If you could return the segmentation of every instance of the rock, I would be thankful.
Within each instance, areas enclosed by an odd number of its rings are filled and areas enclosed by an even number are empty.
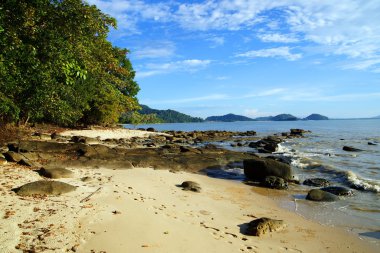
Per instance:
[[[8,146],[1,146],[0,149],[0,154],[8,152],[9,150]]]
[[[17,163],[20,165],[26,166],[29,167],[35,167],[39,166],[37,165],[33,162],[26,158],[22,159]]]
[[[200,192],[201,188],[199,184],[195,182],[191,181],[186,181],[184,182],[179,186],[183,188],[183,190],[188,191]]]
[[[339,200],[339,198],[335,195],[331,193],[318,189],[313,189],[309,191],[306,197],[307,200],[323,202],[329,202]]]
[[[321,187],[329,186],[330,184],[331,183],[327,180],[323,178],[310,178],[312,179],[308,179],[303,182],[304,185],[312,186]]]
[[[42,181],[37,181],[26,184],[18,188],[14,189],[14,190],[18,195],[22,196],[43,195],[58,195],[70,192],[76,190],[76,186],[71,185],[66,183],[56,181],[44,180],[40,180]]]
[[[7,164],[7,160],[5,158],[1,157],[0,158],[0,165],[4,165]]]
[[[264,234],[269,232],[273,232],[281,230],[286,226],[283,220],[277,220],[264,217],[252,221],[249,223],[247,228],[245,232],[247,235],[260,236]]]
[[[12,162],[18,162],[23,159],[25,159],[25,158],[22,154],[11,151],[7,151],[9,152],[4,153],[4,155],[7,160],[7,161]]]
[[[309,133],[310,131],[305,130],[301,129],[290,129],[290,135],[297,136],[301,136],[305,133]]]
[[[343,149],[345,151],[352,152],[356,152],[363,151],[363,150],[349,146],[344,146]]]
[[[338,196],[351,196],[353,195],[353,191],[350,189],[344,187],[338,186],[332,186],[328,187],[325,187],[320,189],[320,190],[328,192]]]
[[[302,136],[304,131],[301,129],[290,129],[290,134],[293,135],[298,135]]]
[[[88,182],[93,181],[93,178],[88,176],[84,176],[86,177],[82,177],[80,180],[83,182]]]
[[[274,176],[267,176],[263,182],[261,184],[262,186],[267,187],[273,189],[278,189],[283,190],[288,188],[288,183],[282,178]]]
[[[292,180],[292,174],[291,167],[287,164],[270,159],[264,158],[256,158],[254,159],[248,159],[243,161],[244,167],[244,173],[247,178],[251,180],[260,182],[264,181],[267,176],[274,176],[282,178],[286,180]]]
[[[368,145],[377,145],[377,143],[372,142],[368,142]]]
[[[40,175],[45,177],[54,179],[63,178],[68,178],[73,176],[73,172],[67,169],[63,168],[59,168],[49,169],[41,168],[38,172]]]
[[[156,132],[156,130],[152,127],[150,127],[146,129],[146,131],[151,132]]]

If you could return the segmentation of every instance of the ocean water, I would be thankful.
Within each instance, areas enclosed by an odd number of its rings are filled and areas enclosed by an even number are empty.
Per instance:
[[[254,130],[261,136],[289,131],[292,128],[299,128],[312,131],[304,138],[290,139],[280,145],[277,154],[292,157],[292,169],[301,182],[305,179],[319,177],[327,179],[335,185],[353,188],[354,196],[342,197],[340,201],[331,203],[315,203],[304,199],[311,187],[302,185],[289,188],[287,197],[283,197],[278,200],[282,206],[291,209],[308,218],[316,220],[324,224],[342,227],[355,233],[367,240],[380,246],[380,119],[356,119],[354,120],[302,121],[286,122],[259,121],[245,122],[227,122],[185,123],[142,125],[138,127],[154,127],[157,131],[168,130],[193,131],[198,130],[219,130],[242,131]],[[220,171],[219,176],[235,180],[242,180],[244,177],[242,169],[238,168],[230,168]],[[351,152],[343,151],[343,146],[351,146],[363,150],[359,152]],[[231,148],[229,143],[217,143],[222,147]],[[250,151],[250,148],[245,147],[237,149],[243,151]],[[368,145],[369,142],[376,145]]]

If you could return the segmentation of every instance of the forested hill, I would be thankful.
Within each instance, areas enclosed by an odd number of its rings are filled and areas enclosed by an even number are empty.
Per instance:
[[[81,0],[59,1],[44,1],[0,1],[0,123],[7,123],[46,122],[60,125],[97,124],[107,125],[116,123],[123,112],[135,110],[139,107],[136,97],[140,87],[134,80],[135,73],[127,56],[128,50],[113,46],[107,39],[110,28],[116,28],[116,20],[100,11],[95,5],[90,5]]]
[[[243,121],[253,121],[254,119],[247,117],[239,115],[231,114],[232,113],[221,116],[211,116],[206,118],[206,121],[217,121],[226,122]]]
[[[176,123],[195,122],[201,122],[205,121],[202,118],[194,117],[178,112],[177,111],[168,109],[169,110],[161,110],[153,109],[145,105],[141,105],[141,109],[142,108],[139,112],[141,114],[146,115],[150,114],[154,114],[160,119],[164,122],[169,123]]]

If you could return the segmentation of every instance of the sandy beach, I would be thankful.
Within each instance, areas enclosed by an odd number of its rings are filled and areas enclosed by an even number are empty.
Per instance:
[[[108,169],[100,164],[97,169],[67,168],[74,172],[74,177],[59,180],[79,187],[76,191],[58,196],[20,197],[10,190],[31,181],[41,180],[40,176],[28,167],[9,163],[0,167],[0,187],[1,199],[0,206],[2,213],[0,228],[0,252],[105,252],[109,253],[136,252],[293,252],[377,252],[372,247],[355,236],[340,229],[322,225],[305,219],[297,214],[281,208],[269,197],[254,192],[252,187],[238,182],[212,178],[202,175],[184,172],[173,173],[168,170],[155,170],[151,168],[137,168],[125,170],[116,170]],[[247,223],[261,217],[283,220],[286,224],[284,229],[257,237],[243,234]],[[196,182],[201,186],[201,192],[184,191],[177,185],[189,180]]]

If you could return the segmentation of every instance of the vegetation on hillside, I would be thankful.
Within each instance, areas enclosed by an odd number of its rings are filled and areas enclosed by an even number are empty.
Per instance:
[[[232,114],[225,114],[227,115],[219,116],[211,116],[206,118],[206,121],[216,121],[227,122],[244,121],[253,121],[254,119],[244,116]]]
[[[134,80],[135,73],[127,56],[128,50],[115,47],[106,40],[110,27],[116,28],[116,21],[96,8],[81,0],[35,0],[25,1],[5,0],[0,2],[0,123],[48,122],[60,125],[93,124],[109,125],[117,122],[121,113],[134,110],[139,108],[136,96],[139,90],[138,84]]]
[[[174,110],[161,110],[153,109],[145,105],[139,105],[141,106],[141,110],[137,111],[141,114],[144,115],[154,114],[157,118],[163,122],[168,123],[177,123],[196,122],[201,122],[205,121],[202,118],[194,117],[178,112]]]

